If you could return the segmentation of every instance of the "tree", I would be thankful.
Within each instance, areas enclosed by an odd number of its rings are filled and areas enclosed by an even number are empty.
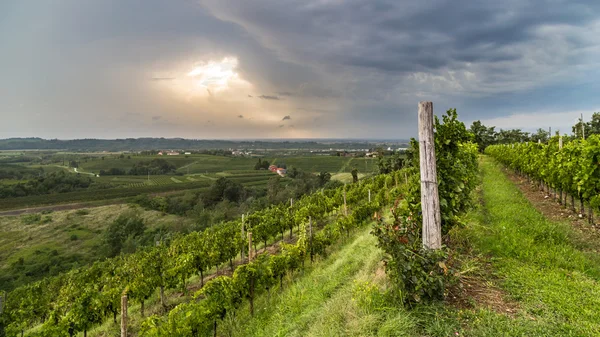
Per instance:
[[[260,158],[259,158],[257,163],[255,164],[254,169],[257,170],[265,170],[269,168],[270,164],[268,161],[264,160],[264,161]]]
[[[329,182],[331,178],[331,174],[325,171],[322,171],[318,176],[319,182],[319,186],[322,187]]]
[[[137,213],[125,213],[122,214],[110,224],[104,233],[103,239],[107,252],[107,256],[112,257],[118,255],[122,251],[124,243],[128,240],[133,240],[141,236],[146,231],[146,226],[141,216]]]
[[[496,136],[495,127],[487,127],[482,124],[480,120],[478,120],[473,122],[469,130],[474,136],[474,141],[478,146],[479,151],[483,152],[486,147],[495,143],[496,141]]]
[[[504,144],[508,144],[525,142],[530,140],[529,133],[523,131],[519,129],[503,130],[501,129],[497,136],[497,143]]]
[[[531,135],[531,141],[536,143],[539,142],[545,143],[548,141],[549,137],[549,132],[543,129],[539,128],[538,129],[535,133]]]
[[[358,182],[358,169],[355,167],[354,167],[351,172],[353,180],[353,184],[354,183]]]
[[[591,121],[585,122],[580,118],[577,123],[572,127],[572,132],[576,138],[583,138],[583,131],[585,134],[585,138],[593,134],[600,134],[600,112],[593,112]],[[584,129],[582,131],[582,123]]]

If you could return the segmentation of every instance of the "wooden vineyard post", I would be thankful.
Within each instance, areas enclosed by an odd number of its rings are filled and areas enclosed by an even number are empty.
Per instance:
[[[563,140],[562,136],[559,136],[559,150],[562,150],[563,146]]]
[[[584,141],[585,139],[585,127],[584,127],[585,125],[583,121],[583,114],[581,113],[581,125],[582,137]]]
[[[348,216],[346,200],[346,191],[344,187],[343,194],[344,210],[344,215],[347,216]]]
[[[4,313],[3,312],[4,305],[6,293],[4,292],[0,292],[0,314]]]
[[[312,222],[312,218],[313,217],[309,216],[309,237],[310,251],[310,255],[311,263],[313,263],[313,237]]]
[[[368,193],[368,201],[370,204],[371,200],[371,191],[369,188]]]
[[[128,298],[126,294],[121,297],[121,337],[127,337],[127,313],[128,309],[127,306],[127,302]]]
[[[244,231],[245,219],[244,214],[242,214],[242,218],[241,233],[242,244],[241,247],[241,262],[242,264],[244,260],[243,243]]]
[[[248,245],[249,249],[248,256],[248,262],[250,262],[252,258],[252,232],[250,231],[248,231]]]
[[[423,225],[423,246],[427,249],[441,249],[441,215],[437,179],[436,159],[434,143],[433,120],[433,102],[419,102],[418,109],[418,127],[420,158],[421,198]]]

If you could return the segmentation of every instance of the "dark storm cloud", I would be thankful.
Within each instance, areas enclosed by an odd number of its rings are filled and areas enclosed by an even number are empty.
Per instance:
[[[283,121],[287,120],[291,120],[291,116],[287,115],[283,117],[282,120]]]
[[[589,45],[593,35],[586,27],[596,22],[600,12],[600,1],[555,1],[550,5],[541,0],[482,1],[465,4],[450,0],[400,1],[300,1],[282,2],[274,0],[265,0],[250,3],[244,2],[231,6],[223,2],[205,0],[205,4],[220,18],[237,23],[255,35],[265,46],[275,49],[288,59],[296,62],[311,63],[335,76],[337,70],[349,67],[346,71],[357,85],[342,83],[335,89],[343,95],[354,94],[357,98],[374,97],[400,84],[415,95],[421,88],[406,88],[404,81],[417,72],[442,78],[420,78],[429,91],[434,87],[441,92],[453,91],[485,94],[529,88],[531,76],[538,76],[537,86],[546,84],[548,68],[558,68],[589,62],[580,52],[566,57],[567,50],[578,50]],[[557,31],[545,32],[550,27],[557,27]],[[515,87],[509,84],[524,81]],[[449,76],[447,72],[460,72]],[[569,35],[562,39],[562,32]]]
[[[271,95],[262,95],[258,96],[259,98],[267,100],[279,100],[281,99],[277,96]]]
[[[399,137],[415,131],[416,101],[433,99],[437,113],[455,106],[464,119],[494,118],[529,111],[594,108],[600,106],[600,98],[594,85],[600,73],[597,56],[600,51],[600,0],[509,0],[505,1],[397,0],[269,0],[239,1],[201,0],[197,1],[127,0],[45,2],[20,0],[0,0],[0,62],[2,66],[0,114],[11,127],[0,132],[17,136],[31,131],[52,137],[78,132],[68,136],[101,137],[144,135],[181,135],[180,128],[192,130],[187,136],[196,136],[194,126],[205,125],[207,119],[215,120],[204,130],[214,132],[213,137],[241,136],[229,124],[220,122],[217,116],[235,116],[240,106],[209,116],[204,114],[205,109],[217,109],[223,106],[219,92],[205,89],[211,105],[200,107],[164,98],[194,63],[231,56],[240,61],[236,72],[253,86],[238,95],[261,100],[245,100],[249,108],[254,103],[265,109],[264,114],[294,114],[295,129],[326,136]],[[258,127],[246,136],[263,136],[259,128],[273,131],[276,125],[257,123]],[[168,115],[173,124],[151,123],[150,118]],[[146,118],[124,118],[131,111],[136,111]],[[277,104],[277,112],[267,109]]]

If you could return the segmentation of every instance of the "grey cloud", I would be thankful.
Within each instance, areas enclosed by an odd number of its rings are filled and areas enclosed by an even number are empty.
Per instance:
[[[273,94],[251,95],[283,110],[263,112],[272,116],[294,114],[295,128],[317,135],[338,136],[414,136],[416,101],[434,100],[436,114],[455,106],[461,115],[474,119],[489,119],[519,111],[542,111],[544,107],[585,110],[600,105],[597,84],[600,68],[597,59],[600,31],[600,2],[596,0],[521,0],[465,2],[446,0],[354,0],[226,1],[214,0],[178,1],[146,0],[143,6],[132,0],[36,2],[5,0],[7,10],[0,10],[0,21],[8,34],[0,34],[0,43],[5,47],[0,55],[0,64],[4,65],[0,86],[5,98],[0,101],[0,114],[11,127],[11,136],[35,132],[52,137],[76,134],[88,137],[180,135],[182,129],[189,130],[186,135],[196,137],[195,127],[204,125],[209,118],[223,127],[206,127],[202,135],[239,136],[251,128],[243,123],[220,123],[216,111],[224,106],[224,98],[216,91],[208,92],[210,103],[200,107],[184,100],[175,101],[166,90],[185,75],[173,70],[193,63],[234,55],[239,61],[238,74],[252,85],[248,92]],[[256,127],[243,136],[260,136],[279,129],[259,123],[257,118]],[[164,118],[160,123],[149,123],[152,116],[168,116],[179,125],[166,127]],[[240,106],[221,112],[222,116],[237,116]],[[121,118],[131,111],[140,112],[140,118]],[[15,114],[15,108],[24,102],[28,103]],[[319,122],[310,122],[319,115]]]
[[[163,117],[158,115],[157,116],[153,116],[152,119],[153,121],[157,121],[161,119]]]
[[[291,120],[291,116],[289,115],[287,115],[283,117],[282,120],[283,121],[287,120]]]
[[[259,98],[267,100],[279,100],[281,99],[277,96],[267,95],[262,95],[257,97],[259,97]]]
[[[443,75],[448,71],[463,72],[455,76],[469,77],[452,79],[458,84],[454,91],[471,91],[485,94],[514,90],[513,82],[538,77],[537,83],[523,83],[519,90],[548,83],[552,78],[543,70],[562,64],[566,67],[573,61],[563,55],[565,50],[584,47],[585,43],[576,40],[580,34],[591,34],[588,28],[600,15],[600,2],[590,0],[558,1],[549,6],[542,0],[512,0],[500,2],[477,2],[464,6],[451,0],[401,1],[372,1],[352,0],[332,2],[306,1],[281,2],[274,0],[260,0],[256,2],[238,4],[234,7],[215,0],[204,0],[205,4],[220,18],[237,23],[252,33],[266,46],[274,49],[290,61],[311,64],[316,68],[334,74],[345,67],[355,68],[354,72],[345,70],[357,84],[350,89],[350,93],[369,96],[386,87],[402,84],[411,74],[423,72],[432,75]],[[548,34],[540,34],[540,30],[550,26],[561,27],[565,25],[578,29],[563,40]],[[426,85],[437,87],[439,91],[448,91],[431,79],[427,79]],[[384,87],[369,85],[373,79]],[[548,57],[539,57],[540,50],[545,51]],[[259,12],[257,8],[270,8]]]
[[[284,125],[280,125],[277,127],[282,128],[284,127]]]
[[[243,119],[245,117],[243,115],[239,115],[237,116],[239,119]]]

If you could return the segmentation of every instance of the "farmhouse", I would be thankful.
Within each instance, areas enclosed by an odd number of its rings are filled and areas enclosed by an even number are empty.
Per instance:
[[[287,172],[285,168],[277,168],[276,171],[276,173],[283,177],[284,177]]]
[[[269,171],[276,173],[278,168],[276,165],[270,165],[268,169],[269,169]]]
[[[172,152],[168,152],[167,155],[169,156],[180,155],[180,153],[178,152],[170,151]]]

